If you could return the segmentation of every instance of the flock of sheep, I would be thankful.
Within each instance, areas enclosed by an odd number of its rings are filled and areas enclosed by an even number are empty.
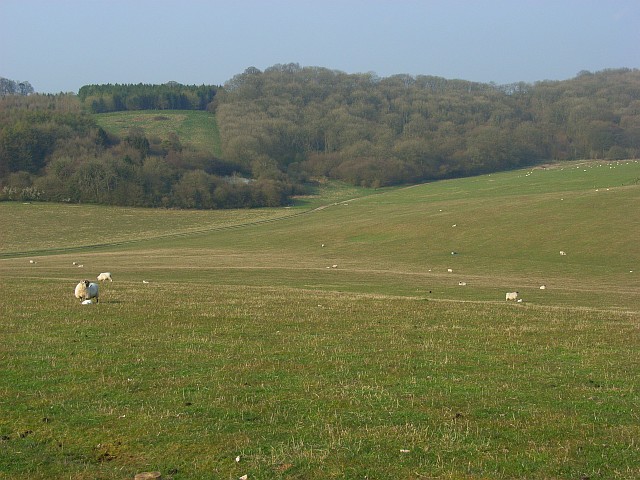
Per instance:
[[[76,285],[75,290],[75,297],[81,300],[82,304],[89,304],[93,303],[93,299],[95,299],[95,304],[99,302],[99,284],[88,280],[83,280]],[[518,297],[519,292],[515,291],[506,293],[506,301],[513,301],[522,302],[522,299]],[[110,272],[102,272],[97,277],[98,281],[108,281],[112,282],[113,280]],[[459,282],[459,285],[466,285],[466,282]],[[539,289],[544,289],[547,287],[543,285]],[[338,266],[335,264],[334,268]],[[149,283],[145,281],[144,283]]]
[[[99,284],[88,280],[83,280],[78,283],[75,288],[75,297],[81,300],[81,304],[92,304],[94,300],[97,304],[99,301]],[[516,291],[512,292],[507,292],[505,296],[505,301],[515,301],[520,303],[524,300],[522,298],[518,298],[519,292]],[[108,281],[113,282],[113,280],[111,272],[102,272],[97,276],[97,280],[100,282]],[[459,286],[466,286],[466,282],[460,281]],[[560,250],[560,256],[565,256],[566,252]],[[539,287],[542,290],[546,289],[545,284]],[[326,268],[336,268],[338,265],[334,265]],[[74,266],[82,266],[84,265],[79,265],[75,262],[73,262]],[[450,267],[447,272],[452,273],[453,271]],[[36,262],[30,259],[30,263],[35,264]],[[452,255],[456,255],[458,252],[452,252]],[[147,281],[143,281],[143,283],[148,283]],[[322,247],[326,246],[322,243]]]
[[[81,300],[81,303],[85,305],[99,302],[99,284],[85,279],[77,284],[75,288],[75,297]],[[505,301],[515,301],[520,303],[524,300],[522,298],[518,298],[519,292],[515,291],[511,292],[507,292],[505,296]],[[113,282],[113,280],[111,272],[102,272],[97,276],[97,280],[100,282],[108,281]],[[457,284],[463,287],[467,285],[465,281],[461,281]],[[566,256],[566,251],[560,251],[560,256]],[[84,266],[73,261],[73,265],[79,267]],[[546,289],[545,284],[539,287],[542,290]],[[338,265],[334,265],[326,268],[336,268]],[[35,260],[30,260],[30,264],[35,264]],[[451,255],[457,255],[457,252],[452,251]],[[448,268],[449,273],[453,272],[452,268]],[[145,284],[150,282],[143,281]],[[325,247],[324,243],[321,247]]]
[[[95,304],[99,302],[99,284],[88,280],[83,280],[76,285],[75,290],[75,297],[81,300],[81,304],[92,304],[95,298]],[[520,303],[524,300],[522,298],[518,298],[519,292],[516,291],[512,292],[507,292],[505,296],[505,301],[515,301]],[[110,272],[102,272],[97,276],[97,280],[101,282],[108,281],[113,282],[112,275]],[[460,286],[466,286],[466,282],[461,281],[457,284]],[[560,250],[560,256],[565,256],[566,252]],[[545,284],[539,287],[542,290],[546,289]],[[326,268],[336,268],[338,265],[334,265]],[[452,273],[453,271],[450,267],[447,272]],[[454,256],[458,252],[451,252]],[[36,263],[32,259],[29,263]],[[74,262],[74,266],[81,266]],[[147,281],[143,281],[143,283],[148,283]],[[326,246],[322,243],[322,247]]]
[[[522,303],[523,299],[519,297],[519,291],[515,291],[511,292],[507,292],[505,295],[505,301],[514,301],[518,303]],[[458,284],[460,286],[465,286],[468,284],[464,281],[459,281]],[[566,252],[561,250],[560,252],[560,256],[566,256],[567,254]],[[542,285],[538,288],[541,290],[545,290],[547,285]],[[454,269],[448,268],[448,273],[452,273]],[[457,255],[457,252],[453,251],[450,253],[453,255]],[[431,272],[431,270],[428,271]],[[457,225],[452,225],[455,226]]]
[[[99,302],[99,282],[107,282],[105,281],[113,282],[113,280],[111,272],[102,272],[97,277],[97,283],[86,279],[81,281],[76,285],[74,293],[75,297],[80,300],[83,305],[87,305]],[[73,266],[80,268],[84,267],[84,265],[74,261]],[[33,259],[28,262],[33,265],[39,263]],[[143,284],[149,284],[149,281],[143,280]]]
[[[512,292],[507,292],[505,296],[505,301],[514,301],[518,303],[522,303],[523,299],[518,297],[519,293],[517,290]],[[468,284],[464,281],[459,281],[458,284],[460,286],[465,286]],[[565,256],[567,255],[565,251],[560,251],[560,256]],[[541,290],[545,290],[547,285],[541,285],[539,288]],[[452,273],[454,269],[448,268],[448,273]],[[452,255],[457,255],[457,252],[451,252]],[[428,271],[431,272],[431,270]]]

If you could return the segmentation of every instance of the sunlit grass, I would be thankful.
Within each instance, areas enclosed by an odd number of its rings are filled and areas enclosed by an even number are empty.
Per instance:
[[[640,478],[639,372],[640,268],[640,218],[635,214],[640,188],[628,180],[640,176],[638,163],[625,163],[604,171],[602,167],[521,171],[384,191],[359,191],[335,184],[304,207],[289,209],[189,212],[43,204],[0,203],[0,253],[0,479],[120,479],[156,469],[169,479],[247,478],[506,479],[602,478],[631,479]],[[72,296],[76,282],[110,270],[115,282],[101,284],[100,304],[84,306]],[[504,291],[518,290],[525,303],[505,302]]]
[[[302,477],[307,478],[394,478],[420,475],[442,478],[550,478],[601,475],[608,478],[633,478],[639,474],[640,454],[634,442],[640,432],[633,405],[637,400],[637,317],[626,314],[586,312],[506,305],[473,305],[408,298],[255,287],[212,287],[202,284],[149,284],[115,283],[104,286],[102,303],[87,308],[72,300],[65,285],[53,284],[33,302],[20,301],[35,283],[12,279],[3,283],[11,295],[3,304],[2,335],[13,339],[2,351],[3,410],[12,414],[0,420],[4,451],[0,466],[12,478],[42,478],[65,475],[75,478],[128,478],[145,468],[173,473],[171,478],[237,478],[245,473],[254,478]]]

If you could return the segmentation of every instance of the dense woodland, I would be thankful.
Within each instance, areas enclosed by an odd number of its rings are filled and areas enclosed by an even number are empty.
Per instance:
[[[553,161],[588,158],[617,159],[640,157],[640,69],[622,69],[581,73],[571,80],[502,85],[486,84],[428,76],[396,75],[382,79],[373,74],[349,74],[323,68],[291,64],[273,66],[263,71],[251,67],[221,86],[184,86],[173,82],[163,85],[91,85],[82,88],[78,94],[41,95],[25,92],[3,93],[0,102],[0,199],[66,201],[177,208],[217,208],[285,205],[291,195],[304,192],[307,185],[326,177],[359,185],[377,187],[492,172]],[[134,127],[121,139],[98,128],[94,114],[110,110],[206,109],[216,116],[222,140],[222,159],[209,152],[190,150],[174,133],[155,141]]]
[[[327,176],[358,184],[374,186],[423,181],[454,176],[470,175],[558,160],[585,158],[618,158],[637,157],[640,152],[640,70],[614,70],[595,73],[583,72],[572,80],[539,82],[534,85],[522,83],[501,86],[427,76],[398,75],[381,79],[372,74],[351,75],[319,68],[301,68],[296,65],[277,65],[262,72],[251,68],[228,82],[214,100],[226,158],[237,162],[260,161],[293,176]]]

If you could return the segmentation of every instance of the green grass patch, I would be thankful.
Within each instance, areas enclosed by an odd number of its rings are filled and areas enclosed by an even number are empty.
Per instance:
[[[473,305],[396,297],[357,295],[295,289],[235,286],[220,287],[188,282],[150,283],[115,282],[104,286],[102,303],[87,307],[73,300],[63,282],[3,280],[4,300],[0,331],[8,341],[2,351],[0,385],[4,413],[0,423],[3,447],[0,469],[9,478],[131,478],[138,471],[157,470],[172,478],[309,478],[512,478],[633,478],[640,474],[640,453],[634,440],[640,433],[634,406],[638,402],[637,318],[628,314],[583,312],[571,309],[517,308],[513,305]],[[36,297],[28,295],[35,287],[44,293]]]
[[[124,138],[131,127],[141,127],[148,139],[155,137],[161,140],[168,138],[169,133],[175,133],[179,138],[183,146],[221,156],[221,141],[215,115],[205,111],[182,111],[164,110],[160,111],[135,111],[104,113],[94,115],[98,124],[107,131]]]

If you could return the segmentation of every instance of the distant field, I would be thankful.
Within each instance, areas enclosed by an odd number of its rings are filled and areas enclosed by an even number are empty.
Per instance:
[[[0,203],[0,219],[12,227],[0,230],[0,258],[5,257],[59,253],[66,251],[82,251],[83,247],[110,246],[128,244],[155,239],[183,236],[268,222],[280,218],[302,213],[356,197],[381,193],[372,189],[363,189],[336,182],[319,185],[314,193],[295,199],[293,207],[275,208],[201,211],[151,209],[128,207],[108,207],[96,205],[51,204],[32,202],[10,202]]]
[[[158,238],[179,236],[223,228],[231,228],[256,222],[268,221],[272,219],[290,215],[295,212],[289,209],[231,210],[201,211],[171,210],[158,210],[128,207],[108,207],[96,205],[80,205],[13,202],[0,204],[0,217],[13,227],[0,231],[0,258],[4,256],[22,255],[26,252],[31,255],[57,253],[71,249],[82,251],[82,247],[131,243]]]
[[[107,131],[125,137],[130,127],[135,126],[142,128],[149,139],[156,137],[162,140],[166,138],[169,133],[177,134],[184,146],[213,153],[214,155],[221,156],[221,147],[220,138],[215,116],[209,112],[199,111],[182,111],[165,110],[161,111],[147,111],[115,112],[95,115],[97,123]]]
[[[500,479],[640,479],[640,356],[640,213],[640,162],[578,162],[386,190],[363,190],[336,184],[323,185],[314,196],[299,199],[294,208],[204,212],[189,212],[43,204],[0,203],[0,260],[0,479],[123,479],[142,471],[161,471],[165,479],[253,478]],[[115,282],[101,285],[100,304],[83,307],[72,295],[76,282],[111,270]],[[523,303],[505,302],[505,292],[519,290]]]

